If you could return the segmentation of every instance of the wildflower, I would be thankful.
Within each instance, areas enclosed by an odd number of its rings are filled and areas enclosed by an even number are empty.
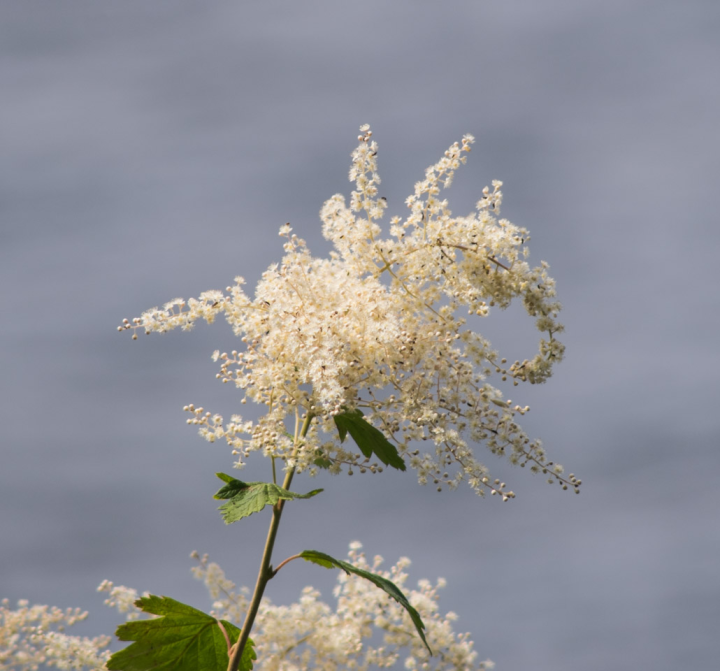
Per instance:
[[[415,633],[405,610],[373,584],[356,576],[338,572],[334,607],[322,601],[320,593],[312,587],[305,587],[297,601],[287,606],[275,605],[268,599],[262,601],[253,636],[258,656],[254,668],[258,671],[321,669],[331,671],[354,668],[360,671],[374,667],[387,668],[402,658],[407,669],[425,668],[430,654]],[[6,599],[0,603],[0,671],[36,671],[43,665],[60,669],[84,669],[102,671],[109,656],[110,636],[90,638],[66,635],[64,629],[86,619],[88,614],[77,609],[67,610],[20,601],[13,610]],[[452,612],[443,615],[438,607],[439,591],[446,584],[442,578],[433,585],[429,580],[419,580],[417,589],[405,590],[409,600],[422,616],[434,652],[433,667],[439,671],[480,671],[493,668],[491,661],[479,662],[469,633],[455,633],[453,626],[458,617]],[[195,577],[204,583],[213,602],[212,616],[240,623],[248,607],[247,588],[237,589],[218,564],[210,562],[207,555],[191,554],[199,562],[192,570]],[[410,559],[402,558],[387,571],[381,569],[383,559],[377,555],[370,564],[367,560],[358,541],[350,543],[349,562],[362,569],[371,571],[402,586],[407,582]],[[131,603],[139,596],[136,590],[104,581],[97,590],[109,594],[106,605],[116,608],[128,621],[135,620],[142,613]],[[381,645],[370,640],[376,628],[382,632]]]
[[[348,177],[355,185],[348,205],[341,194],[328,199],[320,212],[323,234],[335,247],[328,258],[316,258],[288,224],[281,226],[285,256],[262,275],[252,299],[245,293],[241,276],[225,292],[209,291],[192,300],[176,299],[121,325],[120,330],[164,332],[174,328],[190,329],[199,318],[211,322],[222,313],[244,345],[239,352],[213,354],[220,361],[219,380],[236,384],[246,399],[265,406],[267,412],[254,423],[236,415],[230,422],[194,406],[186,406],[202,436],[211,442],[224,438],[234,450],[239,468],[253,451],[285,460],[287,468],[314,473],[319,452],[332,472],[378,472],[382,467],[335,440],[327,440],[335,431],[333,419],[338,413],[358,410],[387,437],[416,471],[420,482],[455,488],[464,480],[480,495],[490,492],[507,500],[515,495],[478,460],[471,444],[482,443],[492,452],[577,489],[577,482],[566,480],[547,458],[540,442],[530,440],[515,420],[529,409],[513,405],[488,380],[493,376],[534,384],[546,382],[565,349],[555,336],[564,329],[557,319],[560,308],[546,262],[532,269],[527,263],[529,232],[499,217],[502,200],[501,181],[486,187],[474,213],[454,217],[443,194],[475,141],[469,134],[451,146],[436,164],[430,166],[406,202],[410,212],[405,219],[393,217],[387,238],[379,225],[387,203],[379,194],[378,147],[368,126],[363,125]],[[519,298],[544,336],[534,357],[508,365],[479,333],[475,332],[462,313],[486,317],[493,307],[504,308]],[[309,415],[314,420],[299,447],[286,428],[287,417]]]
[[[428,650],[416,634],[405,610],[369,581],[340,571],[334,593],[337,602],[334,607],[321,600],[321,594],[313,587],[304,587],[298,601],[288,606],[274,605],[269,599],[263,599],[252,635],[259,659],[254,663],[258,671],[321,669],[331,671],[352,668],[360,671],[371,668],[387,668],[402,660],[407,669],[425,668],[430,661]],[[458,617],[452,612],[442,614],[438,606],[439,590],[446,585],[442,578],[433,585],[429,580],[419,580],[417,589],[405,589],[408,599],[420,613],[427,629],[427,637],[434,652],[432,668],[442,671],[463,671],[492,669],[494,665],[488,660],[480,662],[469,634],[455,632],[453,626]],[[212,615],[219,619],[229,619],[248,608],[244,590],[238,593],[219,566],[196,554],[199,564],[193,571],[196,578],[204,582],[215,602]],[[383,559],[377,555],[370,564],[359,542],[352,542],[347,560],[357,567],[375,573],[402,587],[408,580],[409,559],[402,558],[388,570],[382,570]],[[370,640],[377,628],[381,631],[381,641]]]
[[[110,642],[110,636],[101,636],[93,638],[75,636],[64,633],[65,627],[70,627],[86,619],[88,614],[78,609],[61,609],[44,605],[31,605],[25,600],[18,601],[16,608],[12,609],[5,598],[0,604],[0,671],[36,671],[43,665],[60,669],[103,669],[111,653],[106,649]]]

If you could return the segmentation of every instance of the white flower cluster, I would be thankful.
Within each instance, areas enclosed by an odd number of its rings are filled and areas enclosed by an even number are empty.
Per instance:
[[[468,634],[455,634],[452,623],[458,618],[452,611],[442,616],[438,608],[438,590],[446,584],[441,578],[434,587],[428,580],[418,581],[418,590],[404,590],[409,601],[420,614],[426,626],[426,636],[434,654],[432,658],[418,636],[405,610],[374,585],[365,579],[339,572],[338,583],[334,591],[337,602],[336,609],[320,600],[320,593],[312,587],[303,588],[299,601],[289,606],[275,606],[265,598],[261,604],[252,634],[258,656],[255,668],[259,671],[299,671],[309,669],[328,671],[395,667],[401,660],[406,669],[427,669],[463,671],[490,669],[495,665],[488,660],[479,663]],[[215,602],[212,614],[217,618],[238,621],[238,615],[247,608],[247,600],[225,576],[221,568],[203,556],[194,571],[196,578],[203,580]],[[411,564],[409,559],[401,559],[388,571],[379,570],[383,559],[377,555],[370,565],[361,551],[361,543],[355,542],[350,545],[348,561],[357,567],[381,575],[402,588],[408,577],[405,569]],[[376,646],[372,640],[374,629],[382,632],[382,642]]]
[[[446,584],[441,578],[434,587],[427,579],[419,581],[417,590],[403,590],[413,606],[420,614],[426,626],[426,636],[434,654],[432,658],[418,636],[405,610],[369,581],[340,572],[334,594],[338,601],[335,609],[320,600],[320,593],[312,587],[305,587],[298,602],[287,606],[277,606],[263,599],[252,634],[258,656],[254,668],[258,671],[283,671],[388,668],[403,659],[405,668],[463,671],[489,669],[494,665],[489,661],[479,662],[468,634],[457,634],[453,631],[454,613],[441,615],[438,608],[438,590]],[[85,619],[88,613],[20,602],[13,611],[5,599],[0,606],[0,671],[36,671],[43,665],[60,669],[103,670],[109,655],[110,636],[90,638],[65,635],[63,629]],[[192,569],[195,577],[204,582],[213,601],[212,616],[237,623],[242,622],[248,607],[247,588],[237,589],[217,564],[209,562],[208,557],[193,553],[199,564]],[[379,570],[383,559],[377,556],[370,565],[360,551],[361,543],[350,544],[349,561],[357,567],[377,573],[403,587],[407,580],[408,559],[402,559],[388,571]],[[139,597],[136,590],[104,581],[97,590],[110,594],[105,604],[115,608],[129,620],[147,616],[132,604]],[[382,632],[382,645],[372,644],[373,628]]]
[[[217,377],[243,390],[244,398],[266,406],[268,412],[255,423],[236,415],[226,424],[222,417],[191,405],[185,407],[206,440],[226,439],[237,455],[239,468],[253,450],[286,460],[286,467],[313,472],[319,455],[332,464],[330,471],[381,471],[379,465],[327,436],[335,433],[333,415],[358,409],[391,440],[417,473],[420,481],[455,487],[465,479],[479,495],[489,491],[506,500],[515,496],[477,460],[469,443],[484,443],[493,453],[548,475],[550,481],[578,490],[580,480],[561,477],[562,468],[548,460],[539,441],[531,441],[515,420],[529,409],[514,404],[487,381],[494,373],[517,384],[546,382],[554,364],[562,359],[565,347],[554,337],[564,329],[556,320],[560,308],[546,262],[533,269],[526,263],[528,232],[497,216],[502,202],[501,182],[484,189],[475,214],[454,217],[440,191],[449,185],[475,139],[468,135],[450,147],[436,164],[430,167],[406,202],[411,214],[390,219],[390,237],[384,237],[377,223],[387,206],[378,190],[377,145],[368,126],[363,125],[349,174],[355,185],[348,207],[342,195],[332,196],[321,209],[323,232],[335,248],[328,259],[315,258],[287,224],[281,228],[286,256],[263,274],[252,299],[244,291],[241,276],[225,292],[209,291],[187,301],[176,299],[120,326],[119,330],[162,332],[175,328],[190,329],[199,318],[211,323],[222,312],[244,345],[241,351],[213,355],[222,362]],[[461,312],[487,317],[492,307],[505,308],[518,297],[544,336],[535,357],[507,365],[484,338],[469,327]],[[314,420],[300,446],[286,430],[285,420],[309,414]]]
[[[106,636],[91,638],[68,635],[64,633],[64,629],[86,619],[88,614],[77,609],[64,610],[44,605],[31,605],[25,600],[18,601],[16,609],[9,608],[9,603],[7,598],[0,603],[0,671],[37,671],[41,665],[61,669],[103,669],[111,653],[106,649],[110,642],[110,637]]]
[[[231,622],[243,623],[249,602],[247,596],[249,591],[245,586],[235,591],[235,584],[226,577],[224,572],[218,564],[209,562],[207,553],[201,557],[197,552],[193,552],[190,556],[198,561],[198,565],[192,568],[193,575],[199,580],[203,581],[213,601],[213,614],[222,613],[221,619],[225,619]]]
[[[117,609],[117,611],[125,616],[127,621],[136,620],[143,616],[143,612],[135,606],[135,602],[139,597],[137,590],[123,586],[116,586],[111,581],[105,580],[97,588],[97,592],[105,592],[110,595],[104,602],[107,606]],[[149,592],[145,592],[142,596],[149,596]]]

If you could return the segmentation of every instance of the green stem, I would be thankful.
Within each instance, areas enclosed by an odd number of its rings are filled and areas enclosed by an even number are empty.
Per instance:
[[[241,658],[255,620],[264,591],[268,582],[274,575],[270,562],[284,504],[284,500],[280,499],[273,507],[272,517],[254,592],[239,639],[232,649],[227,671],[238,671]],[[313,416],[309,411],[304,420],[299,438],[304,438],[310,426]],[[283,484],[283,489],[289,489],[295,472],[295,467],[291,467],[286,474]],[[295,444],[293,456],[298,452],[299,440]]]

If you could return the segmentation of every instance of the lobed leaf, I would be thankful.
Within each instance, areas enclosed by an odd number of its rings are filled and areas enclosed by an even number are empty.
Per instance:
[[[425,626],[417,610],[412,606],[399,588],[391,581],[383,577],[365,570],[358,568],[347,562],[336,559],[324,553],[313,550],[308,550],[300,553],[301,558],[317,564],[325,568],[339,568],[350,574],[357,575],[368,580],[384,591],[401,605],[408,613],[418,633],[431,655],[432,651],[428,644],[423,631]]]
[[[360,449],[363,455],[369,459],[374,453],[382,463],[403,471],[406,470],[405,462],[399,455],[395,446],[390,443],[380,430],[368,423],[365,419],[361,410],[356,409],[352,411],[345,411],[334,416],[334,420],[338,430],[340,441],[343,442],[349,433]]]
[[[231,646],[239,639],[240,631],[236,626],[224,620],[219,621],[204,612],[170,598],[151,595],[135,600],[135,605],[145,612],[159,617],[151,619],[131,622],[119,626],[115,632],[120,641],[134,641],[129,646],[111,656],[105,667],[111,671],[226,671],[229,662],[228,643],[222,629],[226,632]],[[256,657],[252,641],[248,640],[239,667],[241,671],[251,671]]]
[[[236,479],[224,473],[216,473],[217,477],[227,483],[214,495],[215,499],[229,499],[229,501],[218,508],[222,513],[223,518],[226,524],[230,524],[261,510],[267,505],[275,505],[279,500],[304,499],[310,498],[323,491],[323,489],[312,490],[306,494],[299,494],[291,492],[273,483],[255,482],[246,483]]]

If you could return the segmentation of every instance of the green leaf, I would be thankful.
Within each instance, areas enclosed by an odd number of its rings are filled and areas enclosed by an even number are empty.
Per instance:
[[[147,613],[160,616],[156,618],[126,623],[117,628],[116,634],[120,641],[134,641],[131,645],[112,655],[107,663],[107,670],[116,671],[226,671],[229,662],[228,643],[221,628],[221,622],[232,646],[238,640],[241,630],[225,620],[219,621],[197,609],[169,598],[152,595],[135,600],[135,605]],[[251,671],[256,657],[253,644],[249,639],[243,652],[240,667],[241,671]]]
[[[332,466],[332,462],[324,456],[324,454],[321,449],[317,449],[315,453],[317,458],[313,462],[313,464],[323,469],[328,469]]]
[[[245,646],[241,655],[241,659],[239,664],[238,671],[252,671],[253,667],[253,662],[258,658],[254,648],[254,643],[252,639],[248,637]]]
[[[334,420],[338,430],[340,441],[343,442],[349,433],[360,449],[363,455],[369,459],[374,453],[382,463],[403,471],[407,469],[405,463],[398,453],[396,448],[387,440],[383,433],[365,420],[361,410],[357,409],[351,411],[345,411],[334,416]]]
[[[392,581],[354,566],[347,562],[336,559],[324,553],[313,550],[308,550],[300,553],[301,558],[327,568],[339,568],[350,574],[357,575],[368,580],[384,591],[401,605],[408,613],[418,633],[431,655],[433,654],[428,644],[423,631],[425,626],[418,612],[409,602],[403,593]]]
[[[334,420],[338,430],[340,442],[344,442],[348,432],[347,425],[347,417],[350,416],[350,413],[346,412],[344,413],[340,413],[334,416]],[[359,410],[355,411],[362,416],[362,412]]]
[[[310,498],[323,491],[323,489],[312,490],[306,494],[296,494],[272,483],[256,482],[243,482],[223,473],[215,474],[226,483],[214,496],[215,499],[229,499],[228,502],[219,507],[226,524],[230,524],[261,510],[267,505],[274,505],[281,499],[285,500]]]

